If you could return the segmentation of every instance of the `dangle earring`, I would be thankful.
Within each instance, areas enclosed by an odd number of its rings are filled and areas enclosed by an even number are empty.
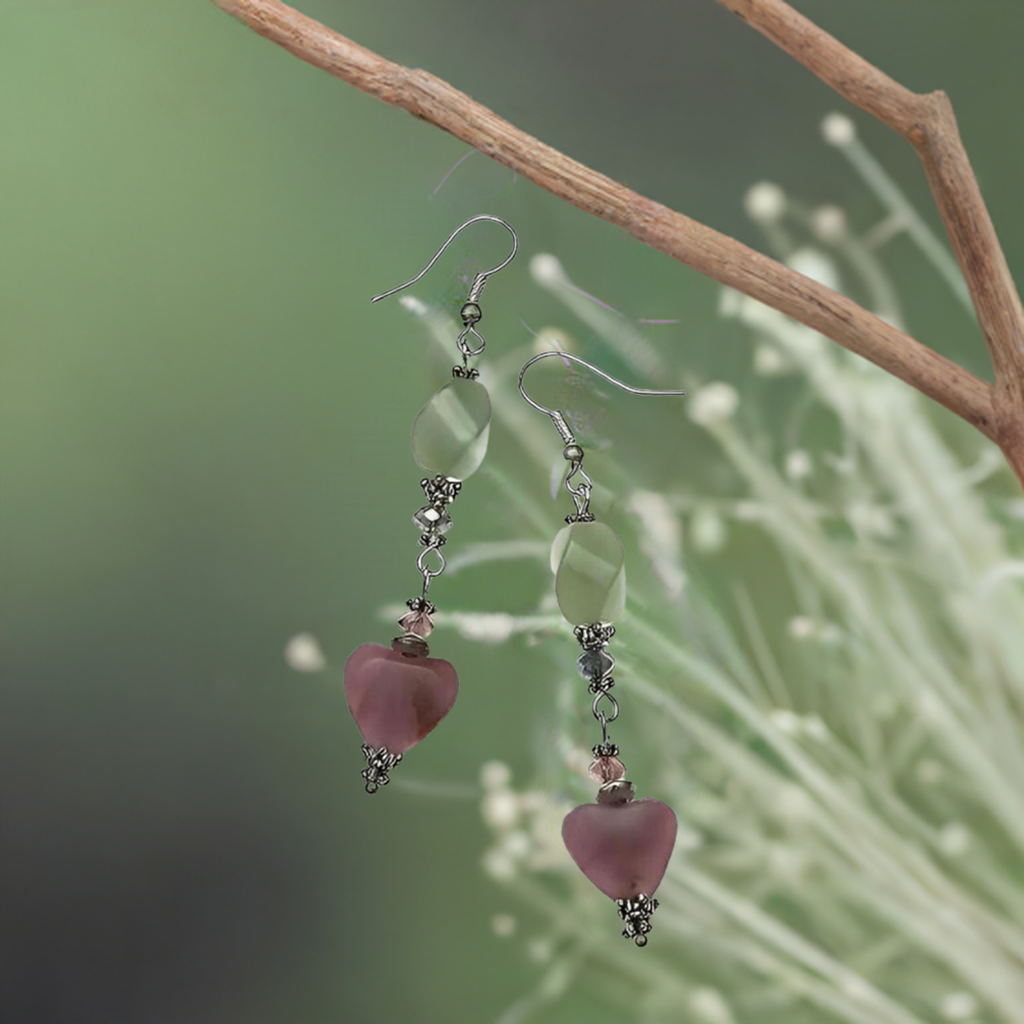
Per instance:
[[[575,863],[595,886],[616,902],[624,926],[623,936],[646,946],[652,915],[659,902],[652,897],[664,874],[676,840],[677,820],[671,808],[656,799],[636,799],[616,744],[610,741],[608,726],[618,718],[619,706],[612,694],[614,659],[605,648],[615,632],[613,623],[624,610],[626,593],[623,546],[611,528],[597,521],[589,508],[593,482],[582,466],[584,453],[561,412],[543,407],[527,395],[522,381],[529,367],[543,358],[556,357],[578,363],[627,392],[643,396],[682,395],[683,391],[659,391],[629,387],[581,358],[560,351],[548,351],[533,357],[523,367],[519,377],[520,394],[532,407],[548,415],[565,444],[563,456],[571,464],[565,483],[576,507],[552,545],[551,562],[558,605],[583,649],[576,663],[579,675],[589,683],[593,714],[601,728],[601,740],[593,748],[594,759],[587,774],[600,785],[595,802],[574,808],[563,821],[562,838]]]
[[[475,276],[460,312],[463,328],[455,341],[463,361],[453,367],[453,379],[436,392],[415,418],[411,437],[414,460],[431,475],[420,481],[427,501],[411,518],[420,531],[421,551],[416,563],[423,580],[420,594],[406,602],[410,610],[397,621],[404,633],[392,640],[390,648],[374,643],[363,644],[350,655],[344,668],[344,688],[349,709],[364,740],[362,750],[368,765],[361,772],[368,794],[389,782],[389,771],[402,760],[403,754],[430,733],[451,710],[459,690],[456,669],[446,660],[430,658],[426,639],[433,629],[432,616],[436,609],[427,596],[431,581],[443,573],[446,564],[441,550],[452,523],[448,508],[460,492],[463,481],[479,468],[486,452],[492,406],[486,388],[477,380],[478,370],[469,367],[469,359],[482,353],[486,344],[476,328],[483,315],[478,301],[488,278],[509,264],[518,250],[518,239],[512,227],[498,217],[479,215],[458,227],[417,277],[372,299],[374,303],[416,283],[429,271],[457,235],[469,225],[488,220],[504,227],[512,235],[512,251],[502,263]]]

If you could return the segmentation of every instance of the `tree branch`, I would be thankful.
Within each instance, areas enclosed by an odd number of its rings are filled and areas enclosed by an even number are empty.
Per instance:
[[[886,370],[962,417],[999,445],[1024,484],[1024,312],[958,134],[950,106],[943,93],[919,95],[896,83],[780,0],[718,0],[804,64],[835,90],[902,133],[918,150],[978,312],[995,369],[996,389],[846,298],[721,233],[639,195],[530,136],[433,75],[390,62],[276,0],[212,0],[217,6],[305,61],[390,104],[399,106],[448,132],[559,197],[622,228],[641,241],[687,265],[798,320]]]
[[[781,0],[718,0],[808,69],[840,95],[894,129],[914,146],[921,160],[936,203],[970,293],[994,368],[996,440],[1020,446],[1024,423],[1024,309],[960,137],[951,104],[942,90],[920,96],[894,81]]]

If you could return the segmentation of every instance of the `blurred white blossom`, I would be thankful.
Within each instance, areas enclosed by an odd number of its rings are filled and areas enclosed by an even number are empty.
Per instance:
[[[946,994],[942,998],[940,1006],[940,1013],[945,1019],[953,1021],[962,1021],[967,1020],[977,1014],[980,1008],[977,999],[968,992],[959,991]]]
[[[747,213],[753,220],[770,223],[778,220],[786,211],[786,197],[784,192],[778,185],[768,182],[762,182],[750,187],[744,199],[744,205]]]
[[[854,142],[857,136],[856,127],[852,119],[845,115],[837,113],[830,113],[824,119],[821,126],[822,134],[826,142],[837,147],[842,147]]]
[[[793,372],[795,368],[778,347],[768,343],[761,343],[754,348],[753,363],[755,372],[765,377],[781,376]]]
[[[687,1008],[690,1014],[703,1024],[734,1024],[735,1019],[724,998],[718,990],[706,987],[697,987],[687,997]]]
[[[824,205],[817,208],[812,215],[811,227],[813,232],[820,240],[830,243],[838,243],[845,238],[847,230],[847,220],[845,211],[840,207],[833,205]]]
[[[787,453],[785,464],[785,473],[790,480],[798,481],[809,477],[813,471],[813,465],[810,454],[806,450],[800,449],[795,449]]]
[[[689,417],[697,424],[707,425],[729,419],[733,416],[739,403],[739,396],[735,388],[726,383],[716,382],[701,388],[692,396],[688,408]]]
[[[709,505],[701,505],[696,508],[691,518],[690,527],[691,544],[695,550],[702,554],[709,555],[716,553],[724,548],[728,540],[728,529],[725,520],[721,514]]]
[[[326,666],[326,660],[315,637],[309,634],[298,634],[290,639],[285,648],[284,655],[286,662],[293,670],[306,673],[322,671]]]
[[[495,935],[502,938],[506,938],[512,936],[515,932],[517,928],[517,921],[515,917],[509,914],[497,914],[492,917],[491,922],[492,929]]]

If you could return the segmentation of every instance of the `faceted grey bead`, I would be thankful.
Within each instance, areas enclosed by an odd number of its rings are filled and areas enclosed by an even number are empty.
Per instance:
[[[578,671],[581,677],[593,683],[600,680],[611,671],[614,666],[614,659],[603,650],[592,650],[582,653],[576,663]]]
[[[412,518],[413,523],[423,531],[441,534],[448,532],[453,524],[451,518],[446,510],[427,505],[418,510]]]

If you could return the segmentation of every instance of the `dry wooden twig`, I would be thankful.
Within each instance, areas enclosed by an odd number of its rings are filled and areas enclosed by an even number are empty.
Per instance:
[[[997,443],[1024,486],[1024,311],[958,132],[951,106],[944,93],[916,94],[894,81],[780,0],[718,0],[800,62],[840,94],[904,135],[917,150],[974,302],[993,365],[995,385],[989,385],[840,294],[702,224],[639,195],[521,131],[435,76],[390,62],[277,0],[212,0],[219,7],[295,55],[366,92],[442,128],[559,197],[618,226],[657,250],[806,324],[896,376],[959,415]]]

